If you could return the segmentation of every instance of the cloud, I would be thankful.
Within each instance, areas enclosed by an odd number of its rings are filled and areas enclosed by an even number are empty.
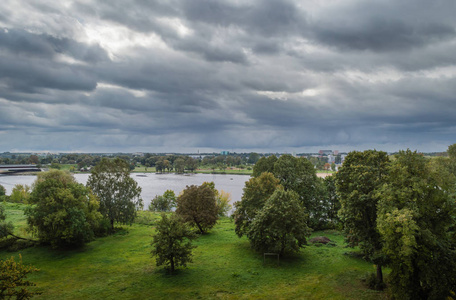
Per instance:
[[[43,0],[31,2],[6,0],[0,13],[0,138],[0,151],[15,149],[54,149],[62,151],[194,151],[198,149],[215,150],[304,152],[329,147],[347,150],[371,147],[388,150],[406,148],[441,151],[454,142],[456,100],[454,82],[456,74],[456,25],[453,1],[336,1],[211,1],[207,0],[137,1],[62,1],[57,3]]]

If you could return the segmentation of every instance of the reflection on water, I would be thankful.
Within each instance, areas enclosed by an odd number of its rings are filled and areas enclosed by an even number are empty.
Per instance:
[[[170,174],[135,173],[130,176],[135,179],[142,188],[142,197],[144,201],[144,207],[147,208],[151,200],[157,195],[162,195],[168,189],[173,190],[178,195],[188,185],[200,185],[206,181],[214,181],[216,189],[231,193],[233,203],[240,200],[242,195],[242,190],[246,181],[251,177],[247,175],[241,175],[201,174],[184,175]],[[0,175],[0,184],[6,188],[8,196],[10,193],[15,184],[23,184],[32,185],[37,176],[30,175],[8,176]],[[86,184],[89,174],[74,174],[75,179],[81,183]]]

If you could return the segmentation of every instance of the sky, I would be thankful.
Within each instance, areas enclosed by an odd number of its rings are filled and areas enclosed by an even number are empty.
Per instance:
[[[315,152],[322,148],[344,151],[371,149],[394,151],[407,148],[424,152],[440,152],[456,141],[456,0],[365,0],[295,0],[191,0],[114,0],[106,1],[2,0],[0,11],[0,152],[52,151],[57,152],[174,152],[187,153],[220,151],[249,152]]]

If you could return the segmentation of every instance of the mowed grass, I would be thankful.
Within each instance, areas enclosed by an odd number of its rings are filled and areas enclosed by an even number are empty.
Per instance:
[[[54,250],[47,247],[38,247],[25,249],[18,252],[0,252],[1,259],[22,254],[24,263],[31,264],[41,270],[27,277],[38,285],[35,289],[44,293],[36,299],[243,299],[379,299],[386,298],[386,294],[369,290],[363,285],[360,279],[365,273],[375,271],[373,264],[343,254],[351,249],[346,249],[341,235],[337,232],[316,232],[312,235],[325,235],[335,242],[336,246],[307,246],[296,257],[281,258],[279,266],[275,257],[267,257],[265,264],[262,255],[252,251],[246,237],[239,239],[235,234],[232,219],[224,218],[207,234],[199,237],[194,243],[197,247],[194,251],[194,261],[185,269],[180,269],[173,275],[168,274],[162,267],[155,266],[155,260],[150,254],[152,237],[154,233],[153,225],[136,224],[125,227],[115,235],[98,239],[77,250]],[[153,222],[159,217],[155,214],[142,212],[142,223]]]

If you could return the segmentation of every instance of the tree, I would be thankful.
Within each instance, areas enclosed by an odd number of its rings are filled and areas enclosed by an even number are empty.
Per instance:
[[[207,186],[207,187],[211,188],[214,193],[216,201],[217,209],[218,214],[217,212],[218,217],[222,217],[227,215],[227,213],[231,210],[232,206],[230,205],[231,199],[231,194],[222,190],[218,191],[215,187],[215,183],[213,182],[203,182],[202,186],[203,185]]]
[[[274,192],[279,185],[279,180],[271,173],[261,173],[259,177],[251,179],[245,183],[244,192],[241,201],[235,203],[235,208],[234,217],[236,228],[235,226],[235,231],[238,236],[241,237],[247,232],[252,222],[255,218],[257,214],[263,207],[266,201]]]
[[[250,164],[256,164],[259,159],[260,159],[260,155],[258,154],[259,153],[251,152],[248,157],[248,161],[246,161]]]
[[[22,263],[22,258],[19,253],[19,260],[17,263],[13,257],[5,260],[0,260],[0,299],[10,299],[14,297],[17,299],[29,299],[35,295],[40,293],[33,292],[27,289],[27,287],[34,286],[36,285],[33,282],[26,280],[27,274],[34,272],[39,271],[39,270],[32,266],[27,266]]]
[[[156,265],[159,266],[164,265],[169,267],[170,273],[173,273],[176,267],[182,266],[186,267],[187,263],[192,262],[192,249],[196,247],[192,245],[191,240],[195,239],[195,235],[192,231],[183,221],[179,216],[174,214],[169,217],[165,214],[161,214],[161,218],[156,227],[156,232],[152,244],[153,248],[151,252],[153,256],[156,256]]]
[[[177,174],[178,173],[184,173],[185,167],[185,160],[183,158],[179,158],[174,161],[174,168]]]
[[[0,197],[7,195],[6,194],[6,190],[4,186],[0,185]]]
[[[254,164],[252,176],[255,177],[259,177],[262,173],[267,172],[273,173],[274,169],[274,165],[277,161],[278,160],[276,156],[272,155],[268,157],[261,157],[255,165]]]
[[[99,203],[94,195],[84,185],[77,183],[73,176],[67,172],[56,170],[53,170],[39,174],[34,184],[29,203],[33,205],[25,209],[25,213],[30,230],[36,234],[42,242],[49,243],[54,247],[79,246],[93,239],[94,235],[94,230],[98,225],[101,216],[98,211]]]
[[[218,217],[220,217],[227,216],[228,212],[232,209],[232,205],[230,203],[232,199],[231,198],[231,194],[228,192],[223,191],[225,190],[220,190],[217,195],[216,198]]]
[[[193,173],[194,171],[198,166],[198,160],[195,159],[191,157],[188,157],[185,162],[186,169]]]
[[[170,190],[168,190],[162,195],[157,195],[151,202],[149,206],[149,210],[154,211],[160,211],[164,212],[171,211],[172,208],[176,206],[176,197],[174,191]]]
[[[315,223],[319,221],[314,219],[314,211],[318,205],[319,200],[316,193],[317,183],[317,178],[315,170],[312,164],[305,158],[296,158],[290,155],[282,155],[274,165],[274,176],[280,180],[280,184],[284,187],[285,190],[293,190],[299,195],[300,201],[302,201],[303,205],[308,211],[310,215],[310,222]]]
[[[12,190],[11,194],[9,198],[10,202],[17,203],[28,203],[28,199],[30,198],[30,188],[28,185],[16,184]]]
[[[114,222],[125,224],[131,224],[135,219],[137,209],[142,208],[143,204],[141,197],[141,188],[134,179],[130,177],[130,169],[127,162],[119,158],[112,160],[104,158],[92,169],[87,182],[87,185],[100,200],[100,211],[102,215],[110,221],[112,231],[114,228]]]
[[[384,257],[382,254],[382,246],[381,237],[377,227],[377,205],[379,198],[378,190],[385,182],[389,160],[386,152],[371,150],[361,152],[353,151],[348,154],[341,168],[336,175],[336,187],[340,198],[341,208],[339,212],[339,216],[344,225],[345,232],[350,246],[360,245],[365,257],[372,260],[377,266],[377,282],[379,286],[383,283],[382,266],[384,263]]]
[[[424,157],[418,153],[408,150],[399,152],[392,164],[385,185],[378,191],[381,196],[378,205],[379,209],[377,223],[384,242],[383,249],[390,259],[391,272],[389,276],[392,292],[397,299],[449,299],[453,297],[456,290],[456,255],[455,251],[456,241],[451,239],[449,228],[454,225],[456,210],[454,182],[440,176],[439,170],[432,170]]]
[[[5,209],[3,205],[0,205],[0,239],[1,239],[8,236],[13,230],[13,226],[11,222],[6,222],[5,219],[6,221]]]
[[[330,176],[326,176],[323,181],[325,186],[326,194],[323,202],[326,207],[327,205],[327,221],[333,224],[333,226],[339,222],[338,212],[341,206],[339,198],[336,191],[336,178],[335,174]]]
[[[178,197],[176,213],[181,216],[184,221],[190,223],[198,228],[201,234],[205,233],[209,229],[214,226],[218,218],[218,211],[214,191],[208,186],[204,184],[200,186],[191,185],[186,187],[182,194]]]
[[[308,215],[299,200],[299,196],[293,191],[285,191],[279,187],[268,200],[252,222],[247,232],[247,236],[249,239],[253,248],[258,251],[265,252],[273,252],[281,254],[299,252],[297,251],[307,243],[306,239],[310,236],[311,230],[307,225]]]

